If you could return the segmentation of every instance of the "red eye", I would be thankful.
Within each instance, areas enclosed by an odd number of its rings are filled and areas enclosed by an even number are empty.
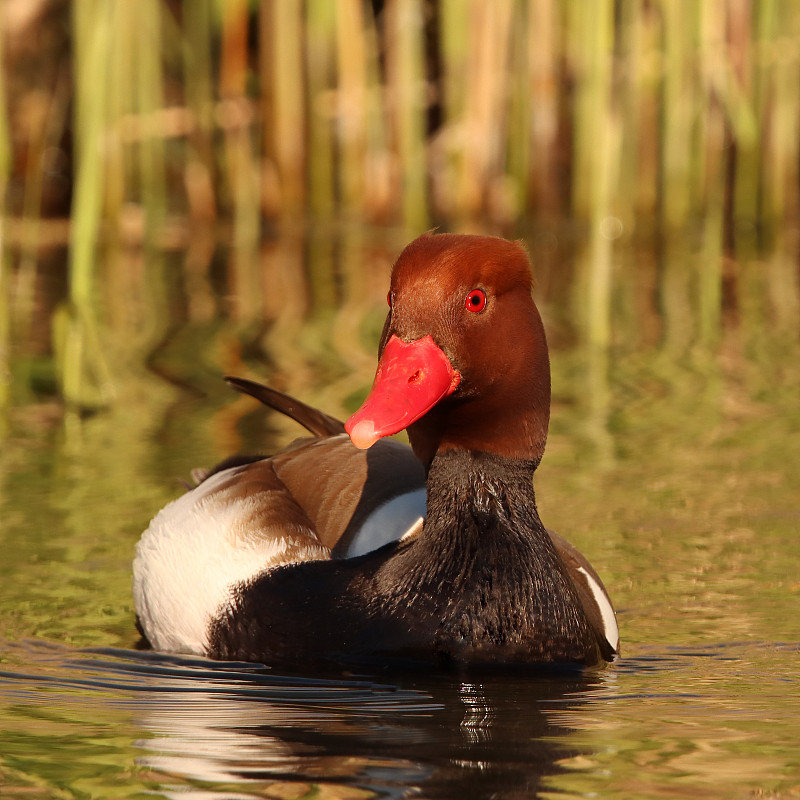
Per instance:
[[[477,313],[482,311],[486,305],[486,296],[484,291],[480,289],[474,289],[466,296],[465,306],[469,311]]]
[[[388,307],[391,308],[391,289],[387,294],[386,299]]]

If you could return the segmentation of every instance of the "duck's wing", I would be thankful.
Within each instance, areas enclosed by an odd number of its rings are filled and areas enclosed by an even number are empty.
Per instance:
[[[588,619],[600,642],[604,658],[610,661],[619,651],[619,632],[614,609],[607,591],[600,577],[583,554],[571,543],[554,531],[547,529],[553,543],[567,568]]]
[[[358,450],[345,433],[337,436],[305,440],[271,459],[276,473],[288,490],[312,521],[321,541],[336,557],[350,557],[362,554],[402,537],[425,515],[425,480],[424,469],[409,447],[388,439],[368,451]]]
[[[356,448],[345,433],[343,422],[287,394],[251,380],[229,376],[225,379],[232,387],[259,400],[265,406],[292,419],[314,435],[297,439],[281,452],[269,457],[236,456],[206,472],[194,471],[193,477],[203,480],[225,468],[240,466],[256,475],[260,474],[260,460],[268,461],[285,490],[309,518],[321,544],[330,549],[335,557],[350,557],[368,552],[414,531],[425,514],[425,476],[423,467],[408,446],[392,440],[385,440],[368,452]]]
[[[368,452],[357,449],[346,435],[341,421],[286,394],[254,381],[228,376],[226,380],[232,387],[257,399],[267,407],[291,418],[314,435],[299,439],[268,460],[287,491],[309,517],[320,541],[338,557],[351,557],[377,548],[406,534],[425,515],[425,476],[423,467],[408,446],[388,439]]]

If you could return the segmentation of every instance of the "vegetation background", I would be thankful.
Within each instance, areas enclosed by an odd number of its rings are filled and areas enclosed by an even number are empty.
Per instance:
[[[796,337],[800,315],[797,259],[800,212],[800,5],[789,0],[492,0],[225,0],[5,0],[0,7],[0,195],[3,199],[0,276],[0,408],[50,395],[77,412],[113,403],[120,354],[148,324],[141,303],[164,315],[166,299],[153,287],[179,282],[185,295],[184,322],[231,313],[253,342],[269,327],[286,336],[295,321],[321,308],[345,308],[343,349],[361,341],[364,315],[401,243],[429,227],[524,237],[532,250],[541,299],[559,287],[571,297],[564,324],[553,323],[554,336],[604,350],[631,337],[673,346],[673,355],[720,343],[726,327],[754,317]],[[138,354],[151,354],[163,331],[150,330]]]

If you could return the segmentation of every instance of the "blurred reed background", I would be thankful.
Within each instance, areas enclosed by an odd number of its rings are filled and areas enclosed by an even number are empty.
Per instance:
[[[0,192],[4,198],[0,274],[0,406],[27,400],[52,378],[62,399],[80,410],[113,402],[118,373],[132,353],[157,372],[170,324],[154,319],[209,323],[224,310],[237,332],[221,360],[233,368],[255,342],[279,374],[281,357],[290,361],[301,320],[320,319],[318,347],[369,373],[387,266],[404,241],[430,227],[526,237],[534,257],[540,296],[568,284],[578,339],[605,353],[626,325],[667,349],[718,341],[726,323],[756,307],[797,338],[800,300],[797,249],[800,206],[800,4],[787,0],[375,0],[136,0],[5,0],[0,7]],[[660,322],[646,322],[638,308],[659,308]],[[282,356],[267,345],[281,338]],[[741,268],[745,256],[757,271]]]

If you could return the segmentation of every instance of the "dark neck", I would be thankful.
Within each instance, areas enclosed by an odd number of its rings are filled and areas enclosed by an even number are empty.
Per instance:
[[[551,541],[538,516],[532,481],[535,462],[516,460],[481,452],[447,450],[436,455],[429,468],[427,480],[427,517],[422,533],[384,566],[391,572],[390,585],[398,587],[400,595],[407,598],[436,594],[438,585],[463,583],[463,589],[468,590],[473,573],[494,572],[497,588],[503,583],[503,595],[507,597],[531,582],[530,570],[551,571],[559,560]],[[455,586],[450,591],[458,592],[462,587]]]
[[[454,520],[458,520],[460,529],[479,531],[486,528],[504,528],[527,535],[536,535],[544,530],[537,511],[532,480],[538,461],[507,458],[490,453],[451,449],[438,453],[430,464],[427,481],[428,497],[428,524],[437,529],[454,526]]]

